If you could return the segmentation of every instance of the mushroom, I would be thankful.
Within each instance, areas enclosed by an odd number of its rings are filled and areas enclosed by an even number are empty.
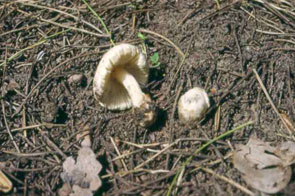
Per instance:
[[[178,115],[181,122],[185,123],[189,123],[195,121],[199,121],[203,116],[207,110],[210,106],[209,99],[207,94],[204,89],[197,87],[196,87],[189,90],[183,95],[180,98],[178,104]]]
[[[145,127],[152,125],[156,118],[156,114],[154,105],[149,95],[143,93],[140,86],[146,84],[148,78],[149,68],[146,62],[146,58],[137,47],[130,44],[121,44],[113,47],[103,56],[97,68],[94,78],[94,87],[93,89],[95,97],[103,107],[112,110],[124,110],[133,107],[140,125]]]

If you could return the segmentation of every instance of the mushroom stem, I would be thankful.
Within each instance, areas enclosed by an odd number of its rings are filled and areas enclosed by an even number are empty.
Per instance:
[[[145,96],[140,87],[138,83],[134,77],[129,72],[124,69],[120,68],[116,68],[116,69],[113,73],[113,77],[124,86],[128,93],[132,101],[133,105],[133,107],[137,108],[141,107],[144,102],[145,98],[144,98]]]

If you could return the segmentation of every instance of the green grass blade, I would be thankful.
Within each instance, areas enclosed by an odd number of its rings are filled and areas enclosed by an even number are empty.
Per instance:
[[[216,137],[204,144],[194,152],[195,156],[197,154],[206,148],[213,143],[233,133],[238,130],[243,128],[249,125],[254,123],[253,121],[249,121],[231,130],[227,131],[224,133]],[[169,187],[168,192],[166,195],[166,196],[170,196],[172,192],[178,178],[180,174],[180,173],[188,164],[193,158],[193,156],[190,156],[182,165],[177,171],[174,177],[172,182]]]
[[[87,2],[86,0],[82,0],[83,2],[88,8],[92,13],[93,15],[97,17],[97,19],[98,19],[105,30],[106,32],[109,36],[110,41],[113,46],[115,45],[115,44],[111,37],[111,34],[107,27],[102,19],[92,8]]]
[[[23,54],[24,51],[25,53],[25,51],[36,47],[37,46],[38,46],[57,36],[67,32],[71,30],[70,29],[66,29],[68,30],[58,32],[49,36],[42,40],[41,40],[38,42],[23,49],[22,49],[11,56],[5,61],[4,62],[0,64],[0,68],[5,65],[6,65],[7,62],[9,62]]]

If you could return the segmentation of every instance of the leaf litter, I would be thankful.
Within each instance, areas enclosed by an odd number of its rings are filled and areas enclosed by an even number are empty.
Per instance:
[[[78,153],[77,161],[74,160],[73,157],[69,157],[64,161],[63,166],[63,172],[61,173],[61,177],[64,183],[63,187],[59,191],[59,196],[92,196],[95,191],[100,188],[102,183],[98,175],[102,169],[102,165],[97,161],[94,153],[90,147],[91,144],[89,135],[85,137],[82,143],[82,147]]]
[[[89,121],[95,140],[92,146],[93,150],[101,150],[105,159],[110,160],[118,157],[110,141],[110,136],[136,144],[147,143],[166,143],[175,138],[199,138],[207,140],[201,132],[178,124],[173,105],[180,94],[195,85],[217,90],[212,97],[212,103],[218,103],[221,112],[218,119],[225,120],[212,132],[214,109],[201,127],[210,139],[218,131],[227,130],[245,119],[255,115],[259,120],[256,125],[227,139],[237,140],[256,130],[265,130],[256,132],[261,137],[273,140],[281,130],[281,123],[273,123],[277,117],[260,94],[260,89],[252,74],[247,73],[256,68],[274,103],[288,114],[294,114],[294,108],[288,96],[295,95],[292,91],[294,71],[294,48],[290,40],[295,29],[287,23],[295,21],[285,12],[255,1],[220,1],[220,9],[216,9],[216,1],[147,1],[138,2],[143,8],[132,8],[128,1],[92,1],[88,3],[102,16],[116,43],[127,42],[139,45],[144,41],[137,38],[135,33],[139,31],[146,34],[146,54],[159,53],[161,68],[152,69],[150,82],[147,86],[164,116],[151,131],[141,131],[135,126],[129,113],[112,113],[104,110],[94,102],[91,88],[96,63],[110,46],[109,39],[99,39],[92,34],[99,31],[86,24],[99,24],[81,1],[59,1],[37,2],[35,7],[12,1],[1,1],[1,62],[6,65],[1,74],[6,78],[0,81],[4,93],[0,96],[4,110],[0,116],[1,150],[16,152],[15,148],[20,148],[22,153],[46,152],[51,151],[36,126],[49,133],[49,137],[60,149],[60,154],[50,153],[44,157],[36,159],[33,155],[21,158],[7,153],[0,154],[6,164],[6,172],[11,177],[14,185],[13,191],[22,194],[24,189],[42,195],[56,195],[55,190],[61,185],[57,177],[62,170],[50,172],[51,163],[56,157],[63,161],[63,156],[77,151],[75,137],[68,137],[80,130],[78,122],[82,119]],[[109,175],[110,186],[101,188],[102,195],[144,194],[148,191],[152,195],[165,195],[172,174],[141,172],[135,175],[132,171],[118,180]],[[188,167],[174,195],[242,195],[241,191],[225,181],[213,181],[209,174],[192,170]],[[185,141],[162,154],[145,166],[153,171],[160,169],[171,169],[181,166],[182,160],[189,156],[187,149],[195,150],[200,145],[195,141]],[[146,147],[123,159],[129,170],[133,171],[136,163],[141,163],[154,154]],[[221,168],[225,175],[234,180],[239,181],[239,176],[231,172],[231,165],[226,160],[214,167],[215,172]],[[107,161],[104,166],[114,169],[115,175],[126,171],[120,162]],[[72,74],[83,74],[88,82],[84,87],[79,80],[67,81]],[[118,148],[120,152],[134,152],[134,146],[119,143]],[[216,148],[222,154],[228,152],[230,148],[222,143],[216,143]],[[216,152],[210,150],[205,155],[203,162],[215,157]],[[85,31],[64,30],[71,25]],[[58,110],[54,109],[47,114],[47,105],[55,105]],[[61,111],[65,116],[62,121],[56,120]],[[52,126],[42,126],[50,117]],[[184,63],[180,62],[183,57],[183,50],[187,54]],[[9,138],[9,129],[19,131],[12,131],[13,140]],[[198,164],[199,158],[195,157],[192,164]],[[58,36],[49,36],[57,32],[63,32]],[[134,28],[129,28],[131,21],[134,21]],[[21,131],[26,127],[34,127],[26,131]],[[19,88],[11,82],[14,78]],[[288,1],[294,9],[294,1]],[[59,167],[59,163],[55,162],[52,166]],[[9,127],[4,128],[6,119]],[[18,109],[20,105],[24,106],[22,111]],[[52,123],[64,124],[62,127]],[[43,43],[44,37],[50,38]],[[170,45],[167,40],[176,44]],[[34,145],[30,145],[30,141],[34,141]],[[36,173],[35,169],[43,169]],[[282,3],[274,5],[281,7]],[[17,167],[11,171],[10,167]]]
[[[253,137],[252,136],[246,145],[240,144],[236,145],[236,149],[233,154],[233,163],[235,167],[242,173],[244,179],[248,185],[260,191],[265,193],[272,194],[279,192],[285,188],[288,184],[290,180],[292,175],[292,171],[291,166],[295,161],[295,143],[290,141],[282,143],[276,147],[271,146],[269,142],[265,142]]]

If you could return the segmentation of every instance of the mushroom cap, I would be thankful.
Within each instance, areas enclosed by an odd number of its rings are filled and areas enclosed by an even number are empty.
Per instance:
[[[196,87],[189,90],[183,95],[180,98],[178,104],[178,115],[180,120],[184,123],[189,123],[193,121],[197,121],[201,119],[207,110],[210,106],[210,104],[208,96],[204,89],[197,87]]]
[[[100,105],[107,108],[111,110],[123,110],[132,107],[132,102],[130,97],[125,87],[114,78],[113,78],[112,74],[116,68],[120,68],[124,69],[134,77],[141,86],[147,83],[149,70],[144,54],[135,46],[130,44],[121,44],[113,47],[108,52],[104,54],[97,68],[94,79],[94,87],[93,89],[95,98],[99,101]]]

